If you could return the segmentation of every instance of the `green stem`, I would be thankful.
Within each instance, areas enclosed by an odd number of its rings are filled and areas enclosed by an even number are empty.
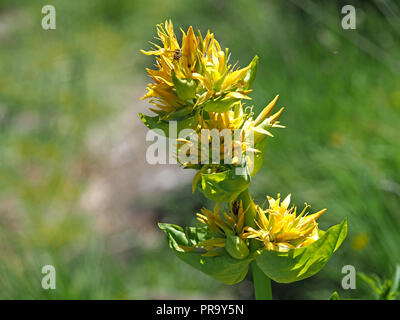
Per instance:
[[[253,282],[256,300],[272,300],[272,296],[271,283],[270,279],[266,276],[258,266],[254,260],[251,264],[253,278]],[[245,225],[252,227],[256,227],[255,219],[256,217],[256,207],[252,198],[247,188],[246,190],[241,193],[238,198],[242,202],[244,210],[247,210],[245,214]],[[254,239],[250,239],[250,250],[253,252],[258,249],[259,243]]]
[[[256,300],[272,300],[272,296],[271,283],[270,279],[266,276],[258,266],[254,260],[251,265],[252,268],[253,280],[255,296]]]

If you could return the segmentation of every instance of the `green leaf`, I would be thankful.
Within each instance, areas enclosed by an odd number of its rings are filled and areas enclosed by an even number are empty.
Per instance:
[[[250,64],[250,67],[245,77],[244,76],[245,89],[249,89],[252,85],[256,77],[258,65],[258,56],[256,55],[253,59]]]
[[[367,275],[361,272],[357,272],[357,277],[365,283],[370,288],[374,295],[376,299],[381,300],[395,300],[400,292],[398,291],[400,283],[400,265],[396,265],[395,273],[392,280],[385,279],[381,279],[378,275],[374,274]]]
[[[262,166],[264,161],[265,149],[267,142],[267,137],[263,137],[260,141],[255,144],[254,148],[260,151],[260,153],[256,153],[254,156],[254,164],[251,173],[251,177],[254,177],[256,173],[260,170]]]
[[[183,121],[185,117],[186,117],[193,113],[193,106],[191,105],[188,106],[179,108],[174,112],[165,116],[164,120],[167,121],[174,120],[178,120]]]
[[[219,98],[208,100],[210,101],[205,102],[203,107],[205,111],[210,112],[218,112],[222,113],[227,111],[231,109],[235,103],[237,103],[239,100],[235,98],[225,97],[219,97]]]
[[[340,300],[340,298],[338,292],[334,291],[336,292],[333,292],[329,299],[330,300]]]
[[[397,290],[399,290],[400,282],[400,265],[398,264],[397,263],[395,273],[393,277],[392,283],[389,294],[390,297],[393,297],[393,299],[396,299],[396,297],[400,292]]]
[[[247,245],[246,244],[239,236],[235,235],[227,235],[225,249],[233,258],[240,259],[246,258],[249,254],[250,252]]]
[[[291,250],[287,252],[280,252],[263,250],[256,259],[257,264],[264,273],[273,280],[280,283],[289,283],[305,279],[319,272],[326,264],[334,252],[338,248],[345,238],[347,234],[347,221],[346,219],[341,223],[334,226],[325,232],[321,238],[307,247]]]
[[[247,274],[249,265],[254,258],[249,256],[248,258],[240,260],[234,259],[224,251],[220,256],[210,257],[203,257],[202,252],[190,251],[186,251],[178,246],[192,246],[208,238],[208,233],[206,228],[197,228],[191,227],[186,229],[186,233],[180,226],[163,223],[158,223],[159,227],[167,234],[167,241],[169,246],[178,257],[186,263],[208,275],[226,284],[231,285],[242,281]]]
[[[219,173],[202,173],[199,180],[198,185],[199,190],[209,199],[215,202],[231,202],[236,199],[241,192],[248,188],[250,184],[250,176],[246,167],[240,167],[238,166]],[[240,175],[236,173],[236,168],[246,170],[244,175]]]
[[[178,96],[181,100],[190,100],[194,98],[196,94],[196,90],[197,86],[196,82],[192,79],[179,79],[176,75],[174,71],[171,74],[172,80]]]
[[[139,115],[143,123],[150,129],[159,129],[163,131],[166,137],[170,137],[169,128],[169,121],[161,120],[159,116],[155,116],[153,117],[145,115],[139,113]],[[181,120],[175,120],[177,123],[177,134],[176,132],[177,136],[181,130],[186,129],[193,129],[193,130],[197,127],[198,123],[198,117],[195,115],[187,117]]]
[[[357,272],[357,277],[363,282],[367,285],[372,292],[374,297],[377,299],[381,296],[383,291],[382,288],[381,279],[376,275],[369,275],[365,274],[362,272]]]

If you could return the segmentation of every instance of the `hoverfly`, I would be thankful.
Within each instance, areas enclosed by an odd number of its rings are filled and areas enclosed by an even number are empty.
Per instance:
[[[173,60],[178,61],[182,58],[183,54],[181,49],[177,49],[173,50],[166,50],[165,52],[169,54],[173,55]]]
[[[179,61],[181,58],[183,54],[181,49],[176,49],[174,52],[173,59],[177,61]]]
[[[165,52],[171,55],[170,58],[172,57],[173,61],[177,62],[181,61],[180,60],[183,56],[187,58],[188,65],[187,66],[188,68],[192,68],[192,66],[189,62],[189,56],[183,53],[181,49],[176,49],[174,50],[166,50]]]

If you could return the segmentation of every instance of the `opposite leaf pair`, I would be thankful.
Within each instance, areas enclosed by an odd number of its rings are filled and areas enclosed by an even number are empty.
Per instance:
[[[319,272],[325,265],[333,254],[340,246],[347,234],[347,221],[345,220],[340,224],[332,227],[325,232],[320,231],[321,238],[306,248],[294,249],[287,252],[280,252],[264,250],[258,250],[249,254],[246,258],[239,260],[230,256],[227,252],[215,257],[204,257],[201,252],[185,251],[181,246],[194,246],[203,241],[207,240],[208,231],[205,227],[200,228],[188,227],[185,230],[176,225],[159,223],[159,227],[167,234],[168,244],[175,254],[182,260],[193,267],[214,278],[226,284],[232,285],[241,282],[247,274],[250,263],[255,260],[260,269],[270,278],[275,281],[281,283],[289,283],[307,278]]]
[[[213,212],[207,209],[203,209],[201,214],[198,214],[198,220],[207,226],[199,228],[189,227],[184,230],[180,227],[175,225],[160,223],[159,227],[166,232],[169,245],[178,257],[195,268],[227,284],[233,284],[241,281],[247,273],[249,265],[254,259],[258,266],[268,277],[277,282],[286,283],[302,280],[315,274],[325,265],[331,256],[339,247],[347,235],[347,221],[345,220],[340,224],[332,227],[326,232],[319,230],[316,220],[325,210],[310,215],[306,214],[307,205],[300,215],[296,216],[296,207],[289,208],[290,195],[281,204],[279,194],[276,200],[268,196],[269,208],[264,210],[253,203],[244,209],[242,202],[235,201],[230,204],[229,212],[221,213],[218,203]],[[254,216],[255,212],[256,217],[252,227],[246,225],[245,218],[246,213]],[[251,246],[249,240],[253,242]]]

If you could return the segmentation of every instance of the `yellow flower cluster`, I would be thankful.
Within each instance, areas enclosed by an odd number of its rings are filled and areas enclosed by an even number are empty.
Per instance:
[[[243,100],[251,99],[248,95],[257,70],[258,60],[257,55],[246,68],[238,68],[229,64],[229,49],[222,50],[219,43],[209,30],[204,38],[199,30],[196,35],[191,26],[186,32],[182,30],[182,40],[179,44],[171,21],[167,21],[163,24],[157,25],[157,32],[161,45],[151,43],[155,47],[149,51],[141,51],[147,55],[156,55],[155,69],[146,69],[153,81],[147,86],[147,94],[141,99],[148,99],[156,108],[149,109],[157,114],[156,119],[157,123],[175,120],[195,119],[191,133],[177,138],[177,161],[185,167],[199,170],[195,176],[193,186],[194,191],[202,173],[211,174],[228,171],[224,164],[239,165],[245,163],[249,169],[250,177],[253,168],[259,169],[259,163],[251,163],[247,151],[255,154],[262,153],[267,136],[273,136],[268,129],[276,127],[284,128],[278,120],[284,108],[271,115],[272,110],[277,102],[278,96],[273,99],[255,119],[251,107],[244,108]],[[233,258],[241,259],[249,255],[249,238],[261,241],[267,249],[281,252],[304,247],[319,239],[317,219],[326,209],[310,215],[306,215],[308,204],[298,216],[294,206],[289,209],[290,195],[281,202],[279,193],[277,200],[268,196],[269,208],[265,210],[255,205],[255,226],[246,226],[244,220],[246,209],[238,199],[230,203],[229,212],[221,213],[217,202],[213,212],[204,208],[197,216],[199,221],[206,225],[211,236],[194,247],[183,247],[186,250],[206,249],[205,256],[215,256],[226,250]],[[202,192],[216,202],[225,201],[225,193],[233,191],[227,180],[221,181],[207,176],[202,183]],[[242,179],[239,185],[236,181],[230,183],[238,187],[248,188],[247,179]],[[218,133],[216,142],[213,131]],[[219,193],[223,195],[218,198],[215,194]],[[228,174],[224,179],[231,179]],[[218,162],[213,161],[217,155]],[[227,162],[228,154],[231,162]],[[180,154],[185,156],[182,161]],[[238,195],[244,190],[239,189]]]
[[[245,210],[243,210],[242,202],[236,201],[230,204],[229,213],[226,212],[220,213],[218,204],[216,204],[213,212],[205,208],[200,211],[203,213],[197,213],[197,219],[202,223],[206,225],[212,234],[213,238],[201,242],[196,245],[196,247],[205,249],[207,252],[202,256],[215,256],[220,255],[223,248],[232,256],[238,259],[241,259],[245,257],[249,254],[248,244],[242,238],[245,225]]]
[[[267,129],[276,127],[280,128],[284,128],[277,120],[283,111],[283,107],[276,113],[270,116],[270,113],[277,100],[278,95],[264,110],[257,119],[253,119],[251,110],[248,114],[244,111],[241,103],[235,106],[233,110],[229,110],[222,113],[214,112],[209,112],[205,114],[199,115],[199,124],[194,137],[192,136],[177,139],[178,143],[178,152],[185,152],[188,157],[190,152],[195,155],[195,164],[200,164],[202,160],[202,152],[207,153],[208,159],[208,163],[214,163],[213,161],[215,154],[213,147],[218,146],[217,150],[219,163],[230,163],[225,161],[227,158],[231,160],[230,164],[237,165],[242,159],[242,155],[249,152],[254,153],[259,153],[263,151],[256,148],[258,142],[264,137],[274,137]],[[196,167],[191,161],[185,162],[181,162],[178,155],[178,160],[180,164],[186,167]],[[218,141],[214,141],[213,130],[219,133],[217,137]],[[203,150],[205,145],[207,145],[207,151]],[[208,135],[204,132],[208,129]],[[248,157],[246,161],[251,161]],[[251,162],[247,164],[251,167]]]
[[[271,111],[277,101],[278,95],[254,121],[251,107],[244,109],[242,99],[250,99],[247,94],[251,92],[250,87],[256,75],[258,59],[257,55],[247,67],[240,69],[230,65],[228,49],[223,51],[219,43],[209,31],[203,39],[199,30],[196,36],[191,26],[186,33],[182,30],[182,44],[180,45],[174,32],[172,21],[167,21],[162,25],[157,25],[158,39],[162,42],[162,46],[153,43],[154,48],[150,51],[141,51],[147,55],[156,55],[156,70],[146,69],[153,81],[147,88],[147,94],[141,99],[147,99],[158,108],[149,108],[159,116],[159,120],[178,120],[187,117],[197,117],[198,123],[194,135],[178,138],[178,150],[177,161],[185,167],[200,169],[203,163],[213,163],[217,152],[219,163],[229,163],[237,166],[242,160],[242,155],[247,152],[262,152],[253,147],[262,137],[273,136],[267,129],[274,127],[282,127],[277,120],[284,108],[270,116]],[[211,130],[216,129],[220,135],[217,146],[218,150],[213,149],[212,143],[217,143],[212,136],[212,131],[207,137],[201,136],[206,129]],[[207,155],[203,146],[207,144]],[[180,160],[183,153],[184,161]],[[230,162],[225,160],[229,158]]]
[[[290,198],[289,194],[280,204],[280,196],[279,193],[276,200],[268,196],[269,207],[266,211],[257,206],[257,214],[256,223],[258,228],[245,227],[244,239],[254,238],[263,242],[267,250],[271,250],[283,252],[293,249],[305,247],[319,239],[317,219],[327,210],[325,209],[311,215],[307,215],[306,211],[309,207],[307,204],[299,215],[296,215],[296,207],[292,206],[289,210]]]
[[[156,114],[161,114],[163,119],[171,119],[171,115],[176,118],[188,114],[197,106],[202,106],[206,109],[221,108],[222,106],[229,107],[243,99],[251,99],[246,95],[251,91],[249,87],[252,81],[250,69],[257,63],[257,56],[249,66],[238,70],[228,62],[229,58],[228,49],[222,51],[220,44],[209,30],[204,38],[199,31],[197,37],[190,26],[186,33],[182,29],[182,44],[180,45],[174,32],[172,21],[166,21],[164,25],[157,25],[158,39],[162,41],[162,46],[152,43],[154,49],[149,51],[140,50],[147,55],[156,55],[156,70],[146,69],[153,81],[147,88],[148,92],[142,99],[149,99],[158,109],[152,109]]]

